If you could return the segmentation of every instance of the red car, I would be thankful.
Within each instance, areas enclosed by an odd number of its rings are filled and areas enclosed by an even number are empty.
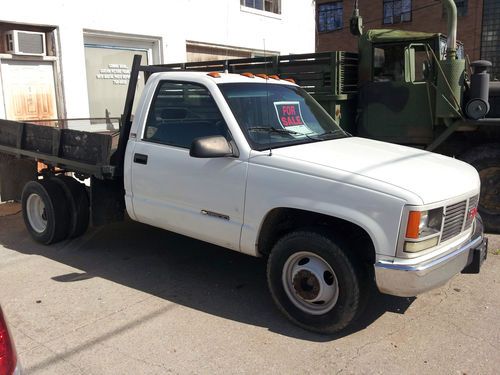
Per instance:
[[[20,375],[21,373],[13,340],[12,336],[8,329],[6,321],[2,310],[0,305],[0,375]]]

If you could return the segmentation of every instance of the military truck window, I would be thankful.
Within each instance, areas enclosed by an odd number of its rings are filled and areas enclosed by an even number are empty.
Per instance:
[[[374,47],[374,60],[373,81],[377,82],[394,81],[403,81],[404,77],[404,46],[400,45],[390,45],[386,46]]]
[[[415,48],[415,77],[414,82],[420,82],[427,81],[431,72],[430,73],[431,66],[431,62],[427,53],[424,48]]]
[[[215,102],[208,89],[201,85],[190,83],[167,81],[163,81],[159,85],[149,112],[143,139],[149,141],[185,148],[190,148],[193,140],[199,137],[221,135],[229,138],[227,127]]]

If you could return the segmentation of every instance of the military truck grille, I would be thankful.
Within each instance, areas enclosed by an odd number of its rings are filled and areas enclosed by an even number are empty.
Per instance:
[[[474,216],[469,215],[470,210],[477,207],[478,200],[478,196],[474,196],[469,199],[469,205],[467,205],[467,200],[445,207],[444,214],[444,219],[443,230],[441,238],[441,242],[448,240],[460,234],[464,230],[469,229],[472,224]]]

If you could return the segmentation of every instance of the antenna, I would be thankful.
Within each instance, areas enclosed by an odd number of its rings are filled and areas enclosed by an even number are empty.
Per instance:
[[[263,38],[264,60],[264,66],[266,85],[266,113],[267,117],[266,122],[266,126],[271,127],[270,123],[269,108],[269,92],[268,85],[267,64],[266,42],[266,40],[267,39]],[[271,135],[271,131],[269,131],[268,133],[269,155],[267,156],[272,156]]]

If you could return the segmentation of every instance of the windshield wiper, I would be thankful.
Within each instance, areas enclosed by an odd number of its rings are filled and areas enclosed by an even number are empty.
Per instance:
[[[260,126],[262,127],[251,127],[246,129],[249,131],[260,131],[272,133],[283,134],[287,134],[294,135],[303,134],[298,132],[284,129],[277,129],[279,128]]]
[[[334,136],[341,135],[344,137],[351,137],[353,136],[349,133],[341,129],[333,129],[335,130],[330,130],[325,132],[318,135],[320,137],[325,137],[330,135]]]

